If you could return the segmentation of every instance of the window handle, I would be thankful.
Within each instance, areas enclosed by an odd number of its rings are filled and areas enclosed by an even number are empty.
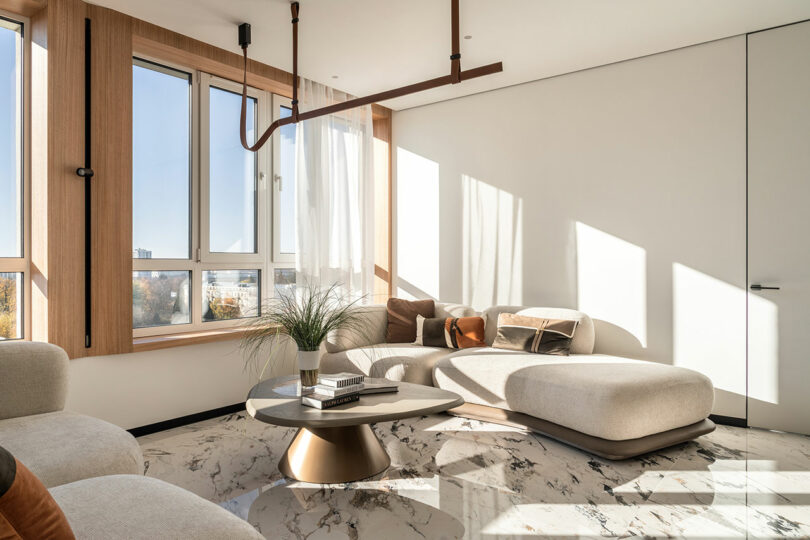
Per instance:
[[[750,289],[755,291],[766,290],[780,290],[780,287],[768,286],[764,286],[760,284],[751,284]]]
[[[274,175],[274,179],[278,184],[278,188],[279,192],[281,192],[283,188],[282,180],[282,176],[278,174],[276,174]]]

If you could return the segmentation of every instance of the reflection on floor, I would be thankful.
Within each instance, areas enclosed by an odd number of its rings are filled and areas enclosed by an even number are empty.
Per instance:
[[[284,480],[275,465],[292,437],[294,429],[268,426],[240,413],[140,438],[146,462],[146,474],[177,484],[221,505],[254,524],[268,538],[471,538],[585,538],[602,537],[773,538],[810,536],[810,437],[721,426],[714,433],[691,442],[638,459],[616,462],[596,458],[538,435],[496,425],[439,415],[379,424],[375,428],[392,458],[392,467],[379,477],[356,483],[327,487]]]

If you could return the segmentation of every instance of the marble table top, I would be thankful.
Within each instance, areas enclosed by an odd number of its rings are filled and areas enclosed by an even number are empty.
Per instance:
[[[250,390],[246,404],[246,409],[249,414],[260,421],[281,426],[315,428],[354,426],[401,419],[437,413],[462,405],[464,401],[459,395],[442,389],[404,382],[397,382],[398,392],[362,395],[358,401],[323,410],[302,405],[298,388],[299,380],[297,376],[287,376],[262,381]],[[384,379],[365,378],[369,382],[391,382]]]

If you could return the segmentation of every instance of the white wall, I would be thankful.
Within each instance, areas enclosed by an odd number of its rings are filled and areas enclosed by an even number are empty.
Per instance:
[[[250,372],[243,370],[244,363],[238,340],[228,341],[128,354],[71,359],[68,399],[66,409],[100,418],[129,429],[237,403],[244,401],[248,391],[257,380]],[[278,356],[279,368],[273,371],[273,375],[293,373],[295,346],[290,346],[286,355]]]
[[[745,40],[742,36],[395,113],[395,265],[400,295],[469,303],[481,308],[497,303],[581,308],[597,320],[597,350],[699,369],[711,377],[717,390],[715,414],[745,417]]]

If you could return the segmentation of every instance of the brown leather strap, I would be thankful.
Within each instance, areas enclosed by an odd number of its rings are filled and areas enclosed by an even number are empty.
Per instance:
[[[461,82],[460,46],[459,39],[459,0],[451,0],[451,24],[452,28],[451,33],[451,46],[452,50],[451,57],[451,77],[452,85]]]

